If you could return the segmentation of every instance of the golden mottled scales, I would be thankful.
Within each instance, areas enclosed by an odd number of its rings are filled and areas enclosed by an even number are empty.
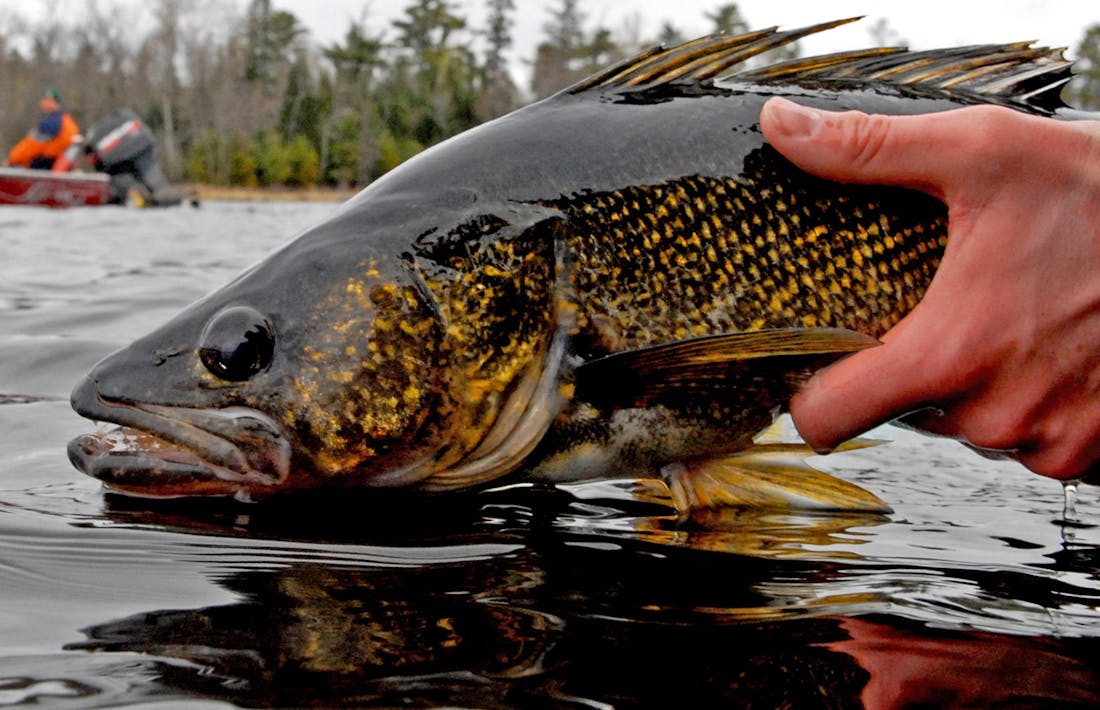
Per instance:
[[[730,466],[708,467],[706,461],[750,447],[753,435],[769,424],[807,374],[842,354],[870,345],[919,301],[946,245],[946,215],[942,204],[917,193],[826,184],[793,170],[765,147],[747,158],[742,178],[689,176],[657,185],[630,187],[561,204],[569,216],[569,284],[580,307],[575,349],[586,361],[577,372],[575,396],[545,440],[532,476],[550,481],[585,476],[591,469],[646,476],[664,464],[679,466],[663,474],[675,490],[713,480],[729,481]],[[826,478],[831,502],[843,497]],[[869,509],[884,509],[874,496],[865,502]],[[818,475],[801,469],[797,476]]]
[[[320,471],[339,475],[357,461],[390,455],[401,446],[397,434],[424,424],[428,407],[437,406],[439,393],[422,388],[422,372],[436,361],[435,353],[426,352],[422,344],[437,341],[438,323],[422,315],[416,291],[383,280],[371,262],[320,301],[308,317],[318,323],[317,337],[303,348],[307,365],[292,379],[298,402],[281,414],[285,425],[297,428],[313,445],[314,464]]]
[[[570,281],[580,302],[581,330],[590,340],[591,353],[612,352],[711,334],[782,327],[843,327],[874,335],[882,334],[916,304],[935,270],[946,241],[946,213],[941,203],[908,191],[833,186],[796,173],[793,169],[766,170],[782,161],[748,158],[744,179],[689,176],[661,185],[631,187],[586,198],[570,212]]]

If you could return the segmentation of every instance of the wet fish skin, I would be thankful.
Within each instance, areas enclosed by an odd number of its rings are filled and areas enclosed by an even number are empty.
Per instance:
[[[628,86],[629,76],[681,66],[658,55],[621,75],[608,75],[484,125],[422,153],[372,184],[334,215],[160,329],[100,363],[73,393],[74,409],[90,418],[115,422],[147,434],[79,437],[69,447],[75,465],[116,489],[140,495],[259,494],[299,487],[375,486],[441,491],[475,488],[521,475],[553,481],[605,475],[652,475],[668,464],[729,454],[748,446],[814,368],[874,341],[845,334],[881,335],[918,303],[946,244],[946,213],[939,201],[907,190],[829,184],[796,170],[765,143],[758,126],[759,107],[773,94],[824,108],[893,114],[934,112],[1005,97],[855,79],[831,80],[802,68],[793,75],[711,81],[694,76]],[[261,365],[238,379],[218,375],[200,353],[230,311],[254,314],[251,334],[205,350]],[[615,385],[618,370],[636,379],[632,388]],[[650,348],[670,348],[664,357],[645,356]],[[708,59],[705,44],[686,49]]]

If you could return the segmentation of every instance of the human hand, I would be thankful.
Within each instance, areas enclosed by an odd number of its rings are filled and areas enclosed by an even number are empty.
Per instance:
[[[1036,473],[1062,479],[1080,477],[1100,460],[1100,121],[1070,122],[1032,116],[1005,108],[981,106],[919,116],[885,116],[810,110],[781,99],[770,99],[761,111],[761,128],[772,145],[801,168],[822,177],[845,182],[889,184],[918,189],[944,201],[949,213],[948,246],[938,271],[919,305],[883,337],[884,346],[864,350],[816,374],[790,405],[798,431],[813,447],[827,449],[880,423],[920,409],[913,422],[922,429],[964,439],[975,446],[1005,451]]]

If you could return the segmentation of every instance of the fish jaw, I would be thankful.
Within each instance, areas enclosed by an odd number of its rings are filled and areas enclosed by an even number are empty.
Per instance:
[[[159,498],[195,496],[230,496],[245,498],[275,491],[285,487],[289,478],[292,446],[282,430],[270,417],[254,409],[238,406],[211,409],[118,402],[109,400],[95,391],[95,382],[90,377],[74,391],[72,401],[76,412],[87,418],[120,426],[75,438],[68,445],[69,459],[79,470],[103,482],[108,488],[130,495]]]

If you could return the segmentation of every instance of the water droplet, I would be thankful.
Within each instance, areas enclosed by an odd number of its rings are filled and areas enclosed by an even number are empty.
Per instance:
[[[1064,502],[1063,511],[1063,521],[1074,523],[1080,522],[1076,507],[1077,503],[1077,494],[1080,481],[1076,479],[1072,479],[1063,481]]]

